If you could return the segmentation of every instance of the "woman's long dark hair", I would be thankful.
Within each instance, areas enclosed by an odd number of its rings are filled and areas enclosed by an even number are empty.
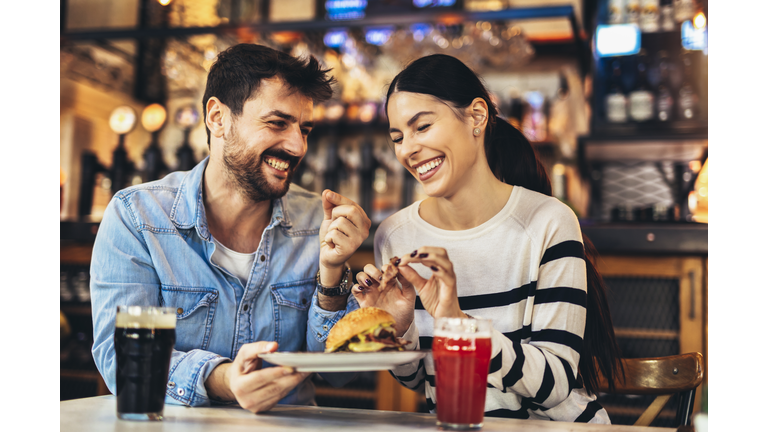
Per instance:
[[[483,98],[488,106],[488,123],[485,133],[485,149],[488,163],[496,177],[507,184],[520,186],[552,197],[551,182],[531,143],[519,130],[498,116],[497,110],[492,102],[488,91],[474,72],[458,59],[447,55],[435,54],[413,61],[392,80],[387,93],[387,105],[391,94],[397,91],[432,95],[457,110],[466,109],[476,97]],[[587,317],[582,349],[580,353],[579,371],[585,388],[591,395],[598,392],[598,368],[603,373],[611,390],[620,373],[623,377],[623,367],[619,360],[620,352],[615,336],[606,295],[607,288],[596,268],[597,251],[587,237],[583,235],[587,276]]]

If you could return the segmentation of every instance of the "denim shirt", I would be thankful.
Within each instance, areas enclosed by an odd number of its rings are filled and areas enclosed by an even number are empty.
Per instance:
[[[189,172],[173,172],[160,180],[127,188],[117,193],[108,205],[96,236],[91,263],[91,288],[94,341],[92,352],[96,364],[110,391],[116,394],[116,360],[113,338],[117,305],[144,305],[173,307],[177,311],[176,338],[166,390],[166,403],[208,407],[211,403],[203,384],[215,367],[234,358],[244,344],[259,341],[277,341],[279,351],[322,351],[329,329],[348,312],[359,307],[353,296],[349,296],[346,310],[329,312],[318,306],[315,279],[319,266],[319,228],[323,218],[322,202],[318,195],[292,184],[284,197],[274,200],[270,223],[263,233],[247,284],[211,261],[215,246],[208,227],[203,200],[203,173],[208,162],[207,158]],[[314,404],[314,387],[308,378],[280,402],[291,404]],[[264,367],[273,366],[264,361]]]

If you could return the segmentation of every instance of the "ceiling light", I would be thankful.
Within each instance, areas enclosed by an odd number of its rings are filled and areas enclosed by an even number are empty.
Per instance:
[[[142,114],[141,121],[144,128],[149,132],[155,132],[161,129],[165,122],[166,118],[166,109],[161,105],[156,103],[150,105],[145,108]]]
[[[120,106],[114,109],[111,114],[109,120],[109,125],[112,131],[119,135],[123,135],[132,131],[136,125],[137,121],[137,116],[136,111],[131,107],[126,105],[124,106]]]
[[[707,21],[706,17],[703,12],[699,12],[694,16],[693,20],[693,24],[694,28],[699,29],[703,29],[706,25]]]

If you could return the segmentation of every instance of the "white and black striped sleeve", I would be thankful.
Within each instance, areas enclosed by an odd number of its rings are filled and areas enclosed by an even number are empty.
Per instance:
[[[421,359],[416,362],[398,366],[390,370],[391,375],[402,385],[412,390],[423,392],[427,375],[426,369],[424,363],[424,359]],[[409,350],[420,350],[419,332],[416,325],[413,322],[402,338],[410,342],[405,348]]]
[[[561,403],[569,396],[571,390],[577,386],[578,365],[586,318],[586,271],[583,248],[581,241],[565,240],[549,246],[545,251],[539,264],[538,280],[528,286],[526,316],[530,316],[530,322],[524,322],[523,328],[507,335],[494,331],[492,360],[489,372],[489,384],[503,392],[510,392],[518,397],[522,409],[545,410]],[[528,308],[533,308],[529,315]]]

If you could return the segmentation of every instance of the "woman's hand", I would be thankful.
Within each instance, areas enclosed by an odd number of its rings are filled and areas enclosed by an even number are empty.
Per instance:
[[[401,258],[398,264],[399,274],[418,292],[421,302],[428,313],[435,318],[448,317],[455,317],[466,318],[459,305],[456,283],[456,279],[452,264],[445,249],[433,247],[423,247]],[[408,264],[419,263],[431,269],[433,273],[429,279],[424,279]]]
[[[408,329],[413,321],[416,292],[413,286],[399,274],[386,285],[379,284],[382,278],[382,272],[372,264],[368,264],[356,276],[358,283],[352,287],[352,292],[361,307],[377,307],[390,313],[396,320],[395,326],[398,337],[402,337]],[[398,286],[397,281],[401,283],[402,289]]]

